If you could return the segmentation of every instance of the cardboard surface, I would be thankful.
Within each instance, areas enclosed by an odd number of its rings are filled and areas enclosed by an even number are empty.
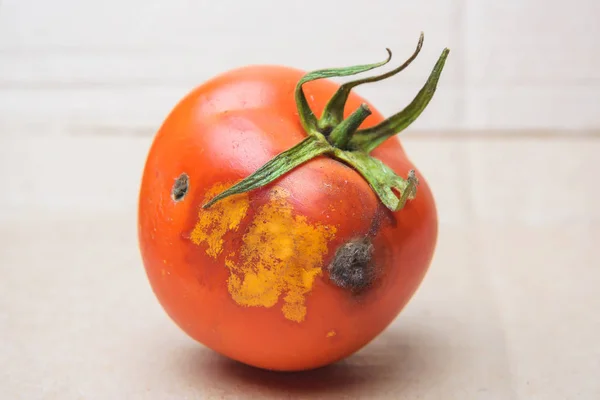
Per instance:
[[[3,396],[13,399],[85,399],[280,398],[501,399],[597,399],[600,394],[600,345],[598,341],[600,299],[597,294],[600,260],[596,248],[600,232],[597,227],[572,226],[555,229],[496,228],[491,226],[442,227],[436,258],[419,292],[392,326],[365,348],[347,360],[324,369],[298,374],[280,374],[261,371],[227,360],[188,338],[171,322],[158,305],[148,285],[138,256],[134,234],[135,221],[129,216],[31,215],[29,219],[3,223],[0,228],[2,279],[0,283],[0,303],[2,307],[0,362],[4,367],[0,379]]]
[[[120,399],[249,398],[488,399],[600,399],[600,297],[597,290],[600,279],[600,225],[597,208],[598,188],[590,184],[594,169],[598,172],[597,141],[466,141],[462,140],[406,141],[407,151],[428,177],[439,203],[441,226],[436,257],[420,290],[390,328],[352,358],[324,369],[302,374],[272,374],[226,360],[188,338],[168,318],[158,304],[146,280],[137,249],[135,202],[139,173],[149,139],[97,138],[19,141],[11,138],[0,143],[0,178],[4,191],[0,199],[0,366],[0,386],[3,399]],[[514,157],[510,165],[500,161]],[[520,170],[522,178],[511,178]]]

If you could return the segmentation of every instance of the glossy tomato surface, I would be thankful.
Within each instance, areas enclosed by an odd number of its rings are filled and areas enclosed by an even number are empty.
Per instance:
[[[280,66],[251,66],[227,72],[194,89],[171,111],[155,137],[144,169],[139,200],[139,240],[144,266],[154,293],[171,319],[192,338],[227,357],[261,368],[277,370],[303,370],[323,366],[353,354],[382,332],[405,306],[420,285],[431,261],[437,237],[437,216],[433,197],[427,182],[411,162],[396,139],[390,139],[371,153],[403,177],[414,168],[420,181],[416,197],[397,213],[386,209],[362,176],[349,166],[323,155],[309,161],[263,188],[226,198],[203,210],[202,205],[214,195],[256,171],[263,164],[305,138],[294,100],[294,87],[304,72]],[[310,106],[318,116],[339,85],[327,80],[317,80],[303,86]],[[361,126],[371,127],[384,119],[374,106],[353,92],[347,102],[346,115],[365,101],[374,113]]]

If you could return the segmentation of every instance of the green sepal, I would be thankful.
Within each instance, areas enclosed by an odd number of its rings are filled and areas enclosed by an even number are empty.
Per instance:
[[[382,62],[342,68],[332,68],[309,72],[300,79],[296,86],[295,97],[300,121],[307,135],[305,139],[290,149],[277,155],[249,176],[211,199],[202,208],[207,208],[216,202],[229,196],[250,191],[267,185],[302,164],[320,155],[325,154],[346,164],[355,169],[367,182],[385,206],[392,211],[397,211],[403,208],[408,200],[415,198],[418,182],[415,172],[410,170],[406,179],[399,176],[381,161],[368,154],[386,140],[406,128],[422,113],[433,97],[449,51],[444,49],[426,82],[415,98],[405,109],[373,127],[360,130],[358,128],[371,112],[365,103],[344,120],[341,120],[346,101],[352,88],[363,83],[379,81],[400,72],[413,61],[421,49],[423,38],[422,33],[414,54],[404,64],[387,73],[347,83],[341,86],[328,103],[319,122],[308,104],[302,87],[305,83],[319,79],[353,75],[373,69],[388,63],[392,53],[388,50],[388,58]]]
[[[272,182],[281,176],[302,164],[318,156],[332,151],[333,149],[324,137],[317,133],[317,134],[309,136],[293,147],[277,155],[249,176],[214,197],[201,207],[206,209],[216,202],[230,196],[260,188]]]
[[[449,53],[449,49],[444,49],[434,67],[425,84],[410,104],[406,108],[377,125],[373,127],[356,131],[350,140],[348,146],[349,149],[362,151],[369,153],[386,140],[405,129],[420,116],[431,100],[434,94],[447,57]]]
[[[320,131],[324,132],[332,130],[336,126],[343,120],[343,116],[346,103],[352,89],[362,84],[377,82],[386,79],[395,75],[407,68],[417,56],[421,50],[424,38],[423,32],[421,34],[416,48],[413,53],[403,64],[392,70],[382,74],[352,81],[342,84],[326,105],[321,117],[318,122],[318,127]]]
[[[347,151],[336,149],[333,153],[333,157],[347,164],[359,172],[374,191],[385,206],[393,211],[398,211],[404,207],[407,200],[415,198],[418,181],[413,170],[409,171],[407,179],[402,178],[381,161],[363,152]],[[395,190],[401,193],[400,197],[393,191]]]
[[[388,56],[386,60],[376,63],[353,66],[349,67],[335,68],[330,68],[313,71],[306,74],[300,79],[296,86],[295,93],[295,99],[302,125],[305,131],[310,134],[318,130],[318,124],[317,119],[309,105],[302,87],[304,84],[315,80],[336,77],[341,77],[354,75],[371,70],[384,65],[390,61],[392,52],[387,48]]]

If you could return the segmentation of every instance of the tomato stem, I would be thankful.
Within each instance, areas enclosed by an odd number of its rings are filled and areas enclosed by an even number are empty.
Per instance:
[[[418,181],[413,170],[409,171],[407,179],[402,178],[381,161],[363,152],[357,151],[346,151],[335,149],[333,153],[333,157],[357,170],[377,194],[380,200],[387,208],[393,211],[398,211],[405,207],[407,200],[415,198]],[[401,196],[398,198],[395,191],[400,192]]]
[[[382,122],[375,127],[359,130],[352,137],[349,144],[349,148],[355,150],[360,150],[369,153],[382,143],[387,139],[397,134],[406,128],[419,117],[431,100],[436,90],[437,84],[449,53],[449,49],[444,49],[439,58],[425,84],[410,104],[401,111]]]
[[[321,132],[331,131],[334,127],[341,123],[346,103],[352,89],[362,84],[376,82],[386,79],[395,75],[408,67],[417,56],[421,50],[424,38],[424,34],[421,32],[417,46],[412,55],[401,65],[394,69],[383,74],[356,80],[345,83],[340,87],[325,106],[322,116],[318,122],[318,126]],[[388,59],[383,65],[391,60],[392,54],[390,50],[386,49],[389,55]]]
[[[327,140],[336,148],[345,148],[348,144],[352,136],[367,117],[372,114],[367,104],[364,103],[346,119],[337,125],[331,132]]]
[[[443,50],[425,84],[410,104],[402,110],[374,127],[363,129],[358,129],[371,112],[365,103],[343,120],[345,104],[352,88],[364,83],[380,81],[396,74],[406,68],[416,57],[421,49],[423,41],[423,33],[421,33],[416,49],[412,55],[400,66],[386,73],[349,82],[341,86],[327,104],[319,120],[310,108],[303,89],[304,84],[317,79],[355,75],[387,64],[391,58],[391,53],[388,48],[388,58],[381,62],[342,68],[330,68],[310,72],[303,76],[296,85],[295,98],[301,123],[307,134],[307,138],[288,150],[280,153],[249,176],[213,198],[202,207],[206,208],[226,197],[263,187],[300,165],[320,155],[327,155],[352,167],[366,180],[385,206],[394,212],[403,208],[408,200],[415,197],[418,183],[415,172],[410,170],[406,179],[399,176],[389,167],[369,154],[384,141],[408,127],[421,114],[432,99],[449,53],[447,48]]]
[[[321,79],[335,77],[340,77],[353,75],[368,71],[386,64],[391,58],[391,51],[387,48],[388,58],[382,62],[339,68],[330,68],[313,71],[306,74],[300,79],[296,86],[295,93],[295,99],[301,122],[304,129],[309,135],[318,130],[318,126],[317,119],[310,107],[307,100],[303,89],[303,85],[311,81]]]
[[[333,149],[322,135],[318,134],[309,136],[293,147],[279,154],[261,167],[250,176],[214,197],[202,207],[207,208],[218,201],[229,196],[250,191],[266,185],[305,162],[318,156],[325,153],[331,152]]]

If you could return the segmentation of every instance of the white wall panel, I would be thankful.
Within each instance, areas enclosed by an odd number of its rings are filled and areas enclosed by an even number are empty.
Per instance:
[[[222,71],[245,64],[266,63],[284,64],[309,69],[378,61],[386,56],[385,47],[390,47],[395,53],[394,63],[400,63],[412,53],[421,30],[426,33],[425,48],[413,66],[388,82],[361,88],[360,93],[370,98],[386,114],[391,114],[409,102],[426,78],[444,46],[459,47],[455,19],[459,12],[458,4],[451,0],[399,3],[391,0],[370,3],[330,1],[278,2],[269,0],[208,2],[175,0],[142,1],[138,0],[97,2],[68,0],[27,0],[3,2],[0,14],[0,121],[5,127],[35,122],[61,121],[66,127],[86,125],[91,132],[97,124],[119,128],[153,130],[178,99],[194,86]],[[443,129],[461,123],[463,110],[461,58],[452,54],[438,93],[430,111],[414,124],[415,128]]]
[[[575,0],[568,2],[540,0],[510,0],[498,1],[467,0],[465,5],[466,21],[465,48],[467,52],[465,67],[468,85],[467,90],[466,125],[476,129],[508,129],[520,134],[520,128],[533,129],[598,129],[600,125],[600,30],[600,2],[593,0]]]
[[[384,56],[385,46],[394,49],[396,63],[411,54],[420,31],[425,31],[425,46],[418,60],[406,71],[389,81],[358,89],[389,115],[408,102],[421,85],[444,46],[452,50],[437,93],[429,109],[410,129],[417,130],[453,131],[468,129],[478,133],[488,130],[550,129],[600,129],[600,41],[600,29],[596,22],[600,14],[600,3],[594,0],[575,0],[565,3],[536,0],[454,0],[347,2],[307,0],[302,2],[253,1],[109,0],[104,2],[67,0],[4,0],[0,6],[0,126],[7,135],[8,126],[19,126],[19,132],[31,124],[64,125],[65,130],[82,129],[92,133],[98,125],[118,131],[152,131],[177,100],[194,86],[222,71],[245,64],[278,63],[309,69],[375,61]]]

